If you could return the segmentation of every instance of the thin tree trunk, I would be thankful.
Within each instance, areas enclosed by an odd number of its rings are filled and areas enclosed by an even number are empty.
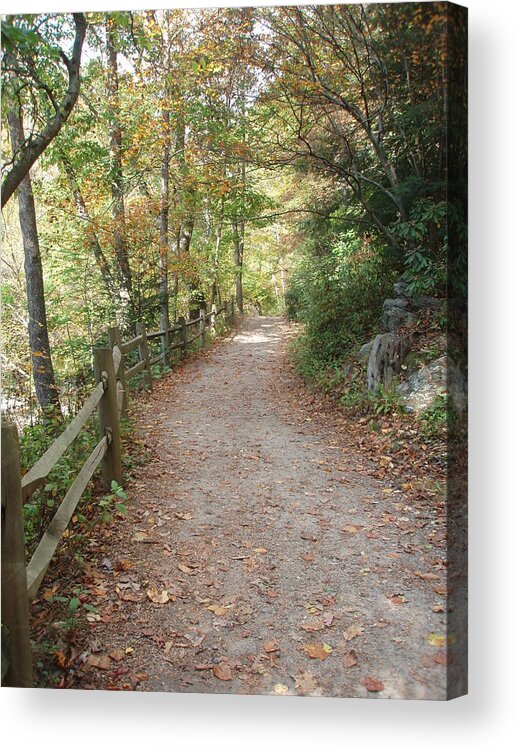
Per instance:
[[[119,91],[117,54],[113,30],[114,20],[107,13],[106,22],[107,87],[109,118],[110,150],[110,178],[112,198],[113,238],[120,287],[119,296],[123,300],[126,310],[126,320],[129,325],[133,306],[132,293],[132,277],[129,262],[127,243],[124,198],[122,158],[122,134],[119,117]]]
[[[170,149],[170,113],[167,101],[164,101],[162,112],[162,117],[164,129],[164,138],[162,154],[161,173],[161,196],[160,219],[160,284],[159,288],[160,300],[160,318],[168,329],[169,325],[169,284],[168,280],[169,266],[169,175]]]
[[[211,306],[215,303],[218,285],[218,278],[219,256],[222,237],[224,214],[224,195],[221,200],[221,207],[220,218],[216,234],[216,238],[214,258],[213,273],[211,296]]]
[[[45,418],[62,418],[62,413],[54,373],[48,331],[44,290],[43,275],[35,208],[30,176],[29,172],[18,185],[19,219],[24,249],[24,262],[28,309],[28,330],[32,369],[36,395]],[[13,105],[8,114],[8,122],[13,152],[18,151],[25,142],[25,138],[21,111]]]
[[[111,298],[116,302],[119,290],[101,246],[100,242],[78,183],[74,169],[70,161],[64,152],[61,152],[60,157],[64,170],[67,176],[71,192],[73,196],[78,218],[84,223],[86,240],[93,253],[95,260],[103,278],[106,289]]]
[[[232,221],[232,235],[234,250],[235,281],[236,287],[236,301],[238,309],[242,314],[243,311],[242,271],[243,261],[243,237],[241,231],[241,226],[237,221]]]

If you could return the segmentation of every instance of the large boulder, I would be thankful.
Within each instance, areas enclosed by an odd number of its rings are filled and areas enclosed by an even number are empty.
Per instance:
[[[384,300],[381,320],[383,328],[387,331],[393,333],[397,331],[400,327],[404,327],[416,322],[417,316],[411,310],[410,300],[402,298],[388,299]]]
[[[399,385],[397,390],[401,397],[406,408],[411,412],[419,413],[430,407],[439,393],[448,392],[456,409],[461,412],[466,406],[466,389],[465,380],[461,371],[448,356],[444,355],[410,375],[407,380]]]
[[[363,345],[362,345],[357,354],[356,357],[358,360],[366,362],[369,358],[375,341],[375,338],[369,341]]]
[[[374,339],[368,362],[367,373],[367,387],[370,392],[378,392],[380,385],[388,389],[391,384],[394,376],[400,372],[402,363],[409,350],[410,342],[408,336],[400,337],[392,333],[385,333],[379,335]]]

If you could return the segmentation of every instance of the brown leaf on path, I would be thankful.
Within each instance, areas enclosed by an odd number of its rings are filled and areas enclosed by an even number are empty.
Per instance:
[[[357,656],[355,650],[352,649],[344,655],[343,660],[343,665],[347,668],[352,667],[357,665]]]
[[[178,567],[180,570],[188,575],[196,575],[196,571],[194,568],[183,563],[178,563]]]
[[[390,597],[390,601],[395,605],[399,605],[407,603],[407,601],[403,595],[395,595]]]
[[[433,633],[429,633],[427,637],[427,641],[431,646],[440,647],[445,646],[446,640],[445,636],[439,634]]]
[[[366,676],[363,682],[364,685],[369,692],[378,692],[383,691],[385,687],[382,681],[376,679],[369,676]]]
[[[351,534],[355,534],[359,531],[359,527],[349,524],[346,525],[341,528],[342,532]]]
[[[300,533],[300,537],[305,540],[316,542],[318,541],[318,538],[312,533],[308,531],[301,531]]]
[[[109,657],[113,660],[118,662],[125,658],[126,655],[124,650],[122,649],[115,649],[109,653]]]
[[[315,632],[326,629],[324,624],[320,622],[315,622],[317,623],[303,623],[301,626],[302,630],[303,629],[307,632]]]
[[[92,654],[87,658],[86,665],[97,668],[103,670],[108,670],[111,664],[111,661],[108,655],[99,656]]]
[[[435,580],[439,580],[440,576],[436,574],[431,572],[427,573],[422,573],[418,571],[415,574],[416,577],[418,577],[423,580],[430,581]]]
[[[65,668],[68,660],[64,652],[59,650],[54,653],[54,658],[57,665],[61,668]]]
[[[147,596],[153,603],[160,604],[164,604],[170,601],[174,601],[176,597],[170,597],[167,590],[159,591],[156,587],[152,587],[147,590]]]
[[[363,634],[364,630],[364,626],[359,623],[353,623],[345,629],[342,633],[345,641],[349,641],[358,636]]]
[[[273,640],[269,640],[264,643],[263,647],[265,652],[268,653],[278,652],[280,649],[278,642],[279,641]]]
[[[213,604],[206,607],[206,609],[212,612],[217,616],[222,616],[226,614],[228,610],[224,607],[219,605]]]
[[[294,676],[295,682],[295,689],[299,691],[302,695],[306,695],[314,692],[317,688],[317,684],[315,679],[311,673],[303,672],[299,674]]]
[[[329,644],[323,643],[307,643],[302,646],[302,650],[312,659],[325,660],[332,652],[332,648]]]
[[[232,672],[230,666],[226,663],[221,663],[213,667],[213,673],[215,677],[221,680],[226,681],[232,680],[233,678]]]

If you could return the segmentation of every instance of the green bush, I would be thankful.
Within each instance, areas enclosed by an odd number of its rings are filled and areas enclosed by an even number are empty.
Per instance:
[[[388,295],[397,274],[395,265],[382,248],[376,247],[372,239],[363,237],[351,230],[338,236],[324,253],[313,248],[305,251],[292,270],[286,297],[286,310],[288,317],[303,322],[303,333],[295,348],[294,360],[303,377],[309,380],[319,380],[328,367],[336,368],[377,331],[384,298]]]

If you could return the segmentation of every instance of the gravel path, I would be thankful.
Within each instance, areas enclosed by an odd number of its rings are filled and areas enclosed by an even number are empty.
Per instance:
[[[113,601],[102,621],[91,625],[97,652],[119,654],[108,670],[90,669],[92,687],[115,687],[130,666],[134,686],[141,690],[343,696],[348,697],[445,699],[443,555],[429,542],[437,533],[436,522],[363,470],[363,458],[343,444],[345,440],[293,398],[292,377],[285,363],[284,345],[289,328],[280,318],[247,318],[237,334],[158,382],[140,411],[139,423],[154,456],[128,488],[130,516],[112,538],[102,573]]]

